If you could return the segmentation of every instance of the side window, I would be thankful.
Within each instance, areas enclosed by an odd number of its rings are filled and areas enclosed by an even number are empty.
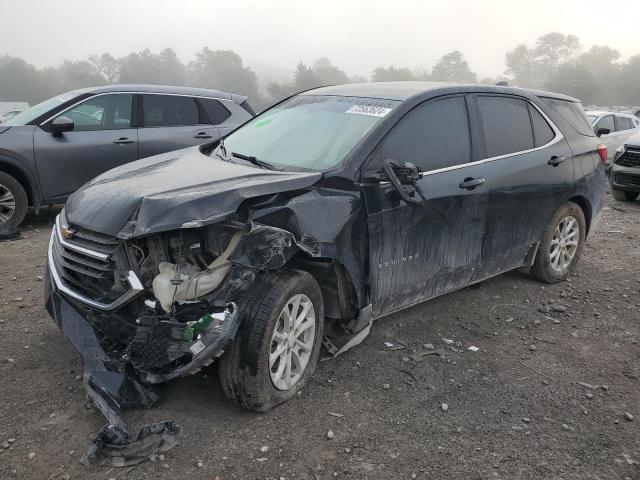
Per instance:
[[[620,116],[616,115],[615,118],[616,127],[616,131],[622,131],[632,129],[633,127],[632,123],[630,118]]]
[[[533,129],[535,147],[539,147],[547,144],[554,138],[555,134],[551,127],[539,111],[530,104],[529,107]]]
[[[384,140],[382,146],[382,159],[393,159],[400,162],[412,162],[426,171],[463,164],[469,162],[471,158],[471,145],[468,116],[465,99],[461,97],[454,97],[425,103],[417,107],[403,117]]]
[[[58,115],[70,118],[75,123],[74,131],[95,131],[104,130],[127,129],[131,127],[132,117],[132,108],[133,96],[130,94],[109,94],[92,97],[80,104]]]
[[[610,130],[610,132],[614,132],[615,130],[614,118],[613,115],[607,115],[599,120],[596,125],[595,128],[596,131],[601,128],[605,128]]]
[[[508,97],[490,96],[478,96],[478,104],[484,128],[488,158],[528,150],[534,147],[533,133],[526,100]]]
[[[222,123],[229,118],[231,114],[220,101],[213,99],[201,98],[199,99],[205,111],[208,118],[212,125],[217,125]]]
[[[183,126],[196,125],[200,124],[199,114],[199,110],[194,98],[183,96],[161,95],[142,95],[143,104],[144,126],[149,127],[172,126]]]
[[[584,112],[584,109],[581,103],[556,98],[542,97],[538,97],[542,100],[557,114],[573,128],[577,132],[582,135],[594,137],[596,136],[595,132],[587,118]]]

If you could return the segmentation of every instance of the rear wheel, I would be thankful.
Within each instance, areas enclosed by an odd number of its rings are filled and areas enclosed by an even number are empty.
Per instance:
[[[567,202],[554,213],[543,234],[534,263],[530,272],[534,277],[548,283],[555,283],[566,279],[577,263],[582,252],[586,234],[586,223],[582,209],[573,202]]]
[[[240,405],[250,410],[264,412],[290,399],[307,383],[315,368],[321,346],[324,318],[322,295],[318,284],[313,276],[303,271],[293,270],[268,275],[260,280],[250,299],[238,306],[244,318],[233,346],[221,357],[219,370],[222,387],[226,395]]]
[[[0,233],[9,234],[16,230],[25,218],[28,207],[28,197],[22,185],[13,177],[3,172],[0,172]]]
[[[624,202],[632,202],[636,200],[638,198],[639,194],[638,192],[632,192],[617,190],[613,189],[612,192],[614,199]]]

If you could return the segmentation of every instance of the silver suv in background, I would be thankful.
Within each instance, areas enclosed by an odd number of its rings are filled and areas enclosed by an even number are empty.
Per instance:
[[[45,101],[9,119],[0,125],[0,234],[8,234],[15,230],[25,217],[29,204],[37,209],[43,205],[61,203],[73,192],[92,178],[112,168],[142,158],[217,140],[248,120],[255,115],[245,96],[206,89],[166,86],[136,85],[111,85],[72,91]]]
[[[616,200],[624,202],[634,202],[640,195],[640,133],[628,139],[615,153],[610,173],[609,179],[613,195]]]
[[[585,112],[588,120],[590,121],[601,140],[606,145],[609,156],[605,165],[608,171],[611,167],[611,163],[617,149],[622,146],[628,138],[640,132],[640,119],[631,114],[609,111],[592,110]]]

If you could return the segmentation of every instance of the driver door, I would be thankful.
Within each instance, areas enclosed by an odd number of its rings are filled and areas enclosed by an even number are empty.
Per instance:
[[[52,120],[34,130],[34,151],[38,175],[44,198],[48,201],[63,200],[82,185],[98,175],[112,168],[138,159],[138,134],[135,122],[134,95],[129,93],[116,93],[94,96],[56,116],[65,116],[74,121],[74,130],[55,136],[46,129]]]
[[[383,161],[392,158],[397,165],[410,161],[425,172],[415,185],[406,186],[407,190],[420,188],[425,198],[422,204],[405,201],[391,182],[383,181],[363,185],[368,215],[370,288],[374,316],[381,316],[467,285],[480,261],[486,214],[487,196],[483,187],[485,171],[483,164],[469,163],[474,157],[471,139],[471,128],[465,96],[451,96],[423,103],[405,115],[384,139],[366,166],[364,172],[380,173]],[[420,197],[416,190],[414,198]]]

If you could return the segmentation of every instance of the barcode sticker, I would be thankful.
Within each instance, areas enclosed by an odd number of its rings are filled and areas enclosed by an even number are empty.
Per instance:
[[[190,348],[191,352],[195,355],[196,355],[202,351],[205,347],[204,343],[201,341],[199,340],[193,344]]]
[[[381,107],[370,105],[354,105],[345,112],[346,113],[379,117],[384,117],[393,109],[389,108]]]

